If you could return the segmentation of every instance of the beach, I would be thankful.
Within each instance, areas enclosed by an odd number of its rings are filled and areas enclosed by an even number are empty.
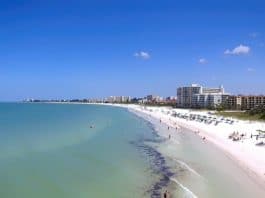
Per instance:
[[[200,122],[180,118],[171,116],[173,113],[192,114],[199,114],[203,116],[209,116],[208,112],[204,111],[191,110],[183,109],[174,109],[167,107],[145,107],[138,105],[120,105],[114,104],[114,106],[124,107],[129,109],[133,112],[138,112],[149,115],[158,120],[173,128],[176,128],[176,134],[180,128],[186,128],[192,131],[199,136],[202,140],[212,143],[222,150],[230,157],[238,163],[251,177],[258,178],[259,181],[261,181],[262,185],[265,184],[265,146],[256,146],[257,140],[253,137],[252,139],[250,134],[255,134],[256,130],[260,130],[265,129],[265,123],[259,122],[235,120],[233,124],[224,123],[220,123],[217,125],[211,124],[207,124]],[[228,138],[229,135],[234,132],[244,133],[245,137],[241,140],[235,142]],[[171,133],[172,138],[174,138],[174,133]],[[168,134],[162,134],[160,135],[168,136]]]

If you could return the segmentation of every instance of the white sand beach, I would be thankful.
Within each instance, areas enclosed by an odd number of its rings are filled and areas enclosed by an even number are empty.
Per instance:
[[[265,130],[265,123],[259,122],[254,122],[237,120],[232,118],[228,120],[214,115],[209,114],[209,112],[205,111],[192,110],[184,109],[175,109],[167,107],[145,107],[138,105],[126,105],[114,104],[114,106],[124,107],[134,111],[140,112],[148,115],[160,120],[164,123],[171,127],[176,128],[176,133],[178,133],[182,127],[189,129],[201,137],[202,141],[210,142],[214,144],[218,147],[225,151],[228,156],[237,161],[239,165],[247,171],[249,175],[261,178],[261,181],[265,183],[265,146],[258,146],[255,144],[263,139],[256,140],[254,136],[251,139],[251,134],[257,134],[256,130]],[[211,123],[200,122],[197,120],[191,120],[189,116],[194,115],[206,118],[210,120],[215,120]],[[227,137],[234,132],[238,132],[239,135],[244,134],[238,141],[234,141]],[[176,114],[184,116],[185,118],[178,117]],[[174,138],[174,134],[171,134],[173,140]],[[216,125],[216,119],[219,122]],[[169,136],[166,133],[165,136]],[[265,141],[264,137],[263,141]]]

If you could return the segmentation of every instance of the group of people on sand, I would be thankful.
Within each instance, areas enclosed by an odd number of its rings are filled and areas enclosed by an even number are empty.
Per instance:
[[[171,134],[170,135],[169,133],[168,138],[171,139]],[[170,130],[170,126],[167,126],[167,129]],[[159,122],[162,123],[162,120],[160,118]],[[178,130],[178,127],[174,128],[177,130]],[[175,124],[176,126],[176,123]]]
[[[174,128],[177,130],[180,128],[177,126]],[[162,123],[162,120],[160,118],[159,122]],[[169,130],[170,128],[168,125],[167,129]],[[176,121],[174,124],[175,125],[177,125]],[[169,120],[170,120],[170,119],[169,118]]]
[[[200,132],[201,131],[197,130],[193,132],[195,132],[195,134],[199,134]],[[205,142],[206,138],[205,135],[204,137],[203,135],[202,140],[204,140]],[[168,137],[168,139],[171,139],[171,134],[169,134]],[[159,121],[161,124],[162,122],[161,117]],[[170,130],[170,128],[168,125],[167,129]],[[177,130],[178,130],[178,127],[174,128]],[[176,126],[176,123],[175,124]]]
[[[233,140],[234,141],[238,141],[244,139],[242,138],[246,136],[247,135],[242,133],[240,134],[239,132],[235,132],[235,130],[233,133],[228,136],[228,138]]]

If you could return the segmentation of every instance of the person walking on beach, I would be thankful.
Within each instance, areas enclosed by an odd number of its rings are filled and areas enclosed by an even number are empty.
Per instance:
[[[165,192],[164,191],[163,198],[167,198],[167,193]]]
[[[163,193],[163,198],[169,198],[169,194],[167,190]]]

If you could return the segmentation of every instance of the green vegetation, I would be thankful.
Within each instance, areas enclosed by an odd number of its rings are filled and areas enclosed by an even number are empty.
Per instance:
[[[251,120],[256,121],[265,120],[265,117],[263,117],[264,115],[257,114],[253,115],[251,115],[246,112],[236,112],[224,111],[220,111],[215,114],[218,115],[226,117],[231,117],[243,120]]]
[[[265,121],[265,107],[263,104],[262,106],[258,106],[250,110],[246,111],[238,111],[234,112],[228,111],[219,111],[215,114],[220,115],[226,117],[232,117],[245,120],[250,120],[261,121],[261,120]]]

